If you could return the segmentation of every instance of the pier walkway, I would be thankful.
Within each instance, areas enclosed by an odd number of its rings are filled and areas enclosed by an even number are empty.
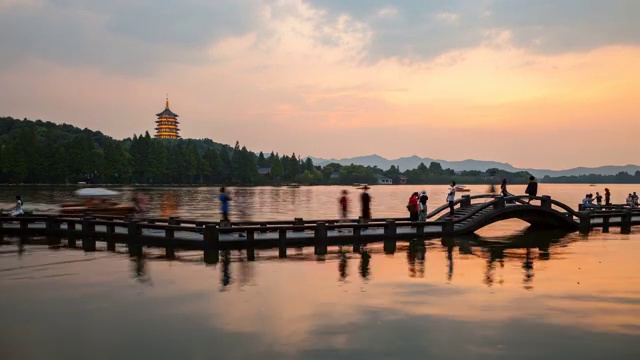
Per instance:
[[[640,210],[621,206],[603,210],[578,211],[547,196],[534,197],[528,196],[465,195],[454,203],[454,217],[450,218],[448,204],[429,212],[426,222],[411,222],[406,218],[372,219],[367,222],[357,219],[342,223],[338,219],[306,220],[299,218],[288,221],[234,222],[228,226],[222,226],[218,221],[202,221],[177,218],[145,218],[106,216],[88,214],[78,217],[58,215],[11,217],[0,217],[0,236],[45,236],[54,244],[60,244],[63,238],[69,247],[75,247],[77,239],[82,241],[82,247],[88,251],[95,250],[96,241],[105,241],[108,249],[115,249],[116,242],[127,244],[131,252],[141,251],[142,246],[162,247],[166,249],[167,256],[173,256],[176,249],[204,250],[206,260],[217,261],[219,250],[245,249],[250,260],[254,257],[254,249],[278,248],[280,257],[287,257],[287,248],[313,246],[317,255],[327,254],[327,247],[337,245],[352,245],[355,252],[366,243],[384,241],[385,248],[394,249],[398,240],[439,238],[470,234],[486,226],[499,221],[516,218],[529,223],[533,229],[554,229],[587,233],[595,228],[601,228],[604,233],[613,227],[620,228],[620,233],[629,234],[633,226],[640,225]]]

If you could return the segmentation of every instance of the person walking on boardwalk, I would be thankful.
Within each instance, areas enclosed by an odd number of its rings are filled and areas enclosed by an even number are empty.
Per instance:
[[[407,209],[409,210],[410,216],[410,220],[411,222],[418,221],[419,211],[419,204],[418,200],[419,194],[418,192],[414,192],[410,197],[408,201]]]
[[[632,197],[633,202],[636,208],[637,206],[638,208],[639,202],[639,197],[636,192],[633,192]]]
[[[453,181],[449,189],[446,200],[448,202],[450,213],[450,218],[454,218],[454,207],[455,195],[456,191],[455,189],[456,183],[457,182]]]
[[[530,196],[533,197],[537,196],[538,188],[538,184],[535,180],[535,176],[530,176],[529,178],[529,182],[525,191],[525,195],[526,194]],[[528,198],[528,203],[530,203],[532,198]]]
[[[605,188],[605,205],[611,205],[611,197],[610,190],[607,188]]]
[[[339,199],[340,214],[341,222],[346,222],[348,219],[348,196],[347,198],[348,193],[347,190],[342,190],[341,195]]]
[[[220,224],[222,226],[230,226],[229,213],[229,201],[231,201],[231,197],[226,192],[225,186],[221,186],[219,191],[220,193],[219,195],[220,207],[222,218]]]
[[[366,185],[362,187],[361,188],[363,191],[361,195],[361,202],[362,212],[361,216],[362,222],[366,223],[367,222],[371,219],[371,211],[370,207],[371,201],[371,197],[366,190],[371,189]]]
[[[16,206],[9,214],[11,217],[20,216],[24,215],[23,206],[23,201],[20,195],[17,195],[16,198]]]
[[[596,199],[596,204],[599,206],[603,205],[602,204],[602,199],[603,199],[602,195],[598,192],[596,192],[595,201]]]
[[[419,198],[419,221],[426,221],[427,219],[427,204],[428,198],[426,190],[423,190]]]

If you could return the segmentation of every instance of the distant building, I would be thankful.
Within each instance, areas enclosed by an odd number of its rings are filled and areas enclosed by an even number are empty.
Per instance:
[[[399,176],[398,179],[398,184],[404,185],[402,184],[407,184],[407,178],[403,176]]]
[[[257,170],[259,175],[270,175],[271,167],[258,167],[258,169]]]
[[[377,178],[377,184],[382,185],[391,185],[392,183],[392,179],[384,176],[379,175],[375,177]]]
[[[179,123],[177,120],[178,115],[174,113],[169,109],[169,104],[168,97],[167,95],[165,109],[160,113],[155,115],[159,118],[155,121],[156,123],[156,133],[154,137],[158,138],[171,139],[176,139],[180,138],[178,125]]]
[[[330,179],[332,180],[336,180],[340,178],[340,173],[337,171],[330,173]]]

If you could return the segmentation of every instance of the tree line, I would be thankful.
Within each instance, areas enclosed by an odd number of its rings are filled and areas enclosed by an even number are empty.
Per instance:
[[[181,139],[173,140],[152,138],[148,132],[122,140],[117,140],[98,132],[65,124],[59,125],[50,122],[23,120],[6,117],[0,119],[0,183],[65,184],[84,182],[95,184],[197,184],[274,185],[289,183],[298,183],[307,185],[332,184],[350,185],[356,183],[376,184],[382,178],[392,179],[393,183],[422,184],[447,184],[453,181],[463,184],[482,184],[497,183],[504,179],[515,184],[525,184],[530,174],[526,172],[509,172],[495,168],[484,171],[457,171],[442,168],[439,162],[431,162],[428,166],[422,163],[416,168],[401,172],[395,165],[386,170],[373,166],[329,164],[317,167],[310,158],[302,159],[294,153],[289,155],[255,153],[236,142],[234,147],[207,139]],[[633,176],[623,173],[610,177],[595,175],[579,177],[544,178],[543,182],[640,182],[640,171]]]

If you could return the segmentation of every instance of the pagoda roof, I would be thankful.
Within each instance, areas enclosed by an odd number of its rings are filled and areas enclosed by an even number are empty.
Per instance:
[[[157,117],[164,116],[176,117],[180,116],[174,113],[167,107],[160,113],[156,114]]]

